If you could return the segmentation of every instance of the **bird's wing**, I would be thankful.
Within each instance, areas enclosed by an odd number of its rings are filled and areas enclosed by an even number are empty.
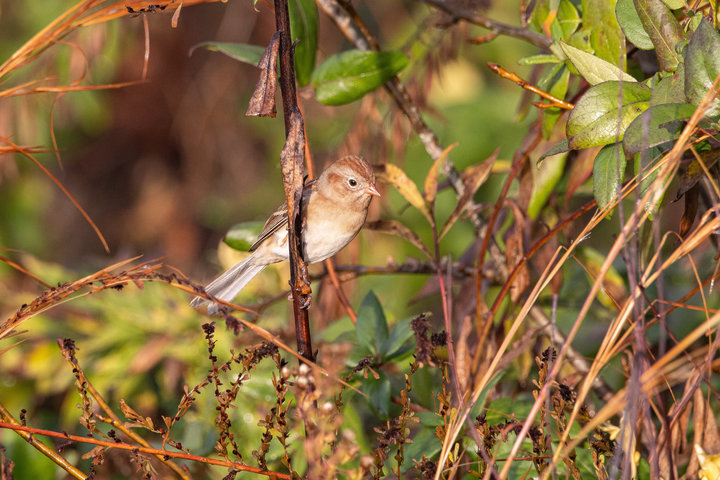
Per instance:
[[[257,249],[263,242],[277,231],[288,223],[288,215],[287,202],[284,202],[268,219],[258,237],[248,251],[252,252]],[[305,205],[310,194],[315,188],[315,180],[305,183],[303,194],[303,204]]]

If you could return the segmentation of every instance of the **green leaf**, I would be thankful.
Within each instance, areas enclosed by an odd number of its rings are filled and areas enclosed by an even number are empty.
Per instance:
[[[652,94],[650,104],[652,106],[670,103],[684,103],[687,101],[685,91],[684,63],[681,62],[674,74],[670,74],[661,79],[652,89]]]
[[[684,39],[684,34],[681,26],[667,6],[660,0],[633,0],[636,10],[644,29],[648,34],[655,48],[659,64],[662,71],[674,71],[680,61],[680,57],[674,48],[678,43]]]
[[[265,51],[264,47],[239,43],[219,42],[203,42],[192,47],[189,53],[191,55],[198,48],[204,48],[213,51],[222,53],[232,58],[241,62],[257,66],[261,59]]]
[[[692,36],[688,45],[685,56],[685,92],[688,100],[697,106],[705,96],[720,73],[720,35],[707,21],[702,21]],[[719,100],[715,98],[712,105],[712,109],[708,114],[713,115],[718,112]]]
[[[593,170],[593,188],[595,198],[599,207],[604,208],[616,197],[626,166],[626,159],[621,145],[617,144],[612,144],[604,146],[598,153],[594,161]]]
[[[552,64],[557,64],[561,62],[561,61],[557,56],[549,54],[540,54],[521,58],[518,60],[518,64],[523,65]]]
[[[648,34],[645,30],[635,7],[633,0],[617,0],[615,12],[619,24],[628,40],[641,50],[650,50],[654,48],[653,42]]]
[[[357,316],[356,327],[356,332],[359,345],[371,353],[377,355],[381,353],[381,346],[387,341],[389,333],[387,323],[382,306],[373,291],[369,291],[362,303]]]
[[[531,23],[536,30],[542,32],[543,30],[543,25],[547,20],[550,13],[557,10],[559,6],[559,0],[538,0],[535,5],[535,7],[532,12]]]
[[[555,97],[560,99],[564,99],[569,85],[570,71],[562,64],[560,70],[555,82],[549,90],[549,93]],[[543,138],[550,138],[552,130],[560,116],[565,112],[558,108],[547,108],[543,110],[542,131]]]
[[[408,58],[400,52],[376,52],[356,50],[350,50],[332,56],[316,68],[311,77],[312,84],[316,89],[316,98],[322,103],[328,105],[342,105],[354,101],[388,81],[408,64]]]
[[[355,326],[352,322],[349,316],[343,316],[343,317],[333,322],[321,331],[314,334],[314,337],[324,342],[331,343],[346,341],[354,341],[356,338],[356,333]]]
[[[548,158],[533,171],[533,189],[527,210],[528,216],[533,219],[537,218],[539,213],[556,186],[563,174],[566,159],[568,154],[565,152]]]
[[[571,150],[567,139],[562,139],[549,150],[540,156],[537,163],[541,163],[545,158],[556,155],[561,153],[568,152]]]
[[[624,72],[616,66],[596,56],[564,43],[565,42],[559,42],[562,51],[583,77],[589,84],[594,85],[608,81],[637,82],[635,78]]]
[[[372,408],[378,416],[384,417],[389,414],[391,395],[391,385],[389,380],[383,372],[379,372],[379,378],[377,379],[370,375],[366,378],[363,379],[360,390],[364,393],[368,395],[370,402]]]
[[[677,10],[686,6],[687,6],[685,0],[663,0],[664,3],[672,10]]]
[[[569,38],[578,28],[581,22],[581,20],[576,8],[570,0],[561,0],[558,6],[556,21],[560,26],[562,33],[562,38],[565,39]]]
[[[411,327],[411,317],[398,322],[397,323],[387,339],[382,344],[380,349],[381,359],[386,361],[392,359],[393,355],[399,352],[408,340],[414,336],[414,333]]]
[[[610,144],[623,139],[624,130],[641,112],[648,108],[651,92],[648,87],[640,83],[616,82],[605,82],[590,88],[576,104],[569,117],[566,130],[570,148],[577,149]]]
[[[684,125],[683,121],[691,117],[696,109],[693,105],[682,103],[675,103],[652,106],[637,117],[627,128],[623,141],[623,146],[627,155],[631,156],[651,147],[658,146],[677,139],[682,131]]]
[[[236,250],[243,251],[248,251],[255,241],[262,230],[265,222],[259,221],[253,221],[251,222],[245,222],[234,225],[226,234],[223,240],[227,245]]]
[[[403,471],[412,467],[416,464],[411,460],[421,461],[423,456],[429,459],[434,458],[440,451],[442,447],[442,442],[435,434],[435,427],[431,428],[422,428],[412,440],[412,443],[404,446],[404,456]],[[424,426],[426,425],[422,419],[420,424]]]
[[[318,12],[314,0],[290,0],[288,3],[292,40],[299,40],[294,51],[294,56],[297,82],[300,86],[304,86],[309,83],[315,64],[318,39]]]
[[[625,55],[622,29],[619,26],[615,13],[616,0],[582,0],[583,22],[583,30],[590,30],[590,43],[596,56],[613,64],[620,64],[624,69],[625,65]]]

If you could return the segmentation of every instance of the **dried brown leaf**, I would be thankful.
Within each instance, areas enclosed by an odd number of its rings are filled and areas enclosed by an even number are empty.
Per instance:
[[[679,226],[679,235],[684,238],[690,231],[694,223],[698,211],[699,193],[699,186],[697,183],[684,193],[684,209]]]
[[[143,417],[137,412],[133,409],[122,399],[120,401],[120,407],[123,414],[126,418],[132,422],[132,423],[127,426],[134,427],[138,427],[147,429],[154,432],[158,432],[154,425],[153,420],[149,417]]]
[[[524,262],[524,240],[523,236],[524,232],[525,219],[521,210],[516,204],[510,203],[515,217],[514,224],[507,234],[505,240],[506,248],[505,253],[506,263],[509,268],[514,268],[518,265],[520,265],[518,270],[513,279],[509,291],[512,302],[517,302],[530,284],[530,273],[526,262]]]
[[[365,228],[380,232],[398,236],[406,240],[422,251],[429,259],[432,259],[431,254],[422,242],[417,234],[401,223],[394,220],[377,220],[379,221],[369,222],[365,224]]]
[[[439,173],[446,161],[449,154],[459,143],[456,142],[446,148],[437,158],[430,169],[426,177],[424,188],[426,202],[430,205],[433,205],[437,194],[438,179]]]
[[[463,319],[458,337],[457,336],[456,347],[455,364],[457,377],[460,384],[461,390],[463,392],[467,391],[471,379],[472,359],[468,342],[471,337],[473,322],[470,316],[466,315]]]
[[[467,167],[462,174],[465,190],[460,198],[456,207],[447,220],[438,238],[442,239],[452,226],[458,219],[468,206],[477,190],[488,178],[500,149],[496,149],[490,157],[480,164]]]
[[[570,167],[565,195],[565,202],[566,206],[579,187],[589,178],[593,171],[593,163],[596,156],[602,147],[594,147],[579,151],[572,163]]]
[[[705,170],[713,167],[720,158],[720,150],[711,150],[709,151],[698,152],[696,156],[685,169],[682,170],[679,176],[678,188],[675,200],[680,198],[700,181],[705,174]],[[705,169],[700,165],[698,158],[703,162]]]
[[[276,107],[275,96],[277,88],[277,61],[280,42],[279,32],[276,32],[273,36],[258,65],[261,70],[259,78],[254,92],[250,101],[246,112],[246,116],[262,116],[275,118],[276,114]]]
[[[382,167],[378,173],[378,177],[383,181],[390,184],[395,187],[398,191],[410,204],[416,208],[427,218],[431,225],[435,224],[427,203],[415,184],[405,173],[401,168],[393,164],[387,164]]]

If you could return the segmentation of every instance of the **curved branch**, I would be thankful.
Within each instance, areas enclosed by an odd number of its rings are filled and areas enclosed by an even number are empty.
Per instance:
[[[549,48],[552,43],[551,39],[525,28],[512,26],[493,20],[467,9],[462,8],[442,0],[419,0],[441,10],[458,20],[463,20],[468,22],[490,30],[495,34],[508,36],[520,39],[528,42],[541,48]]]

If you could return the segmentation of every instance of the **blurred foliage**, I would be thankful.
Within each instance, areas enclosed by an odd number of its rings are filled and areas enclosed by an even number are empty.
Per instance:
[[[521,3],[466,0],[334,3],[366,45],[354,44],[325,12],[328,1],[290,1],[299,89],[315,171],[344,153],[361,154],[377,166],[384,196],[371,205],[370,220],[381,219],[336,257],[335,264],[352,312],[340,300],[324,266],[315,266],[311,315],[320,371],[301,366],[283,346],[295,341],[285,265],[266,270],[236,301],[257,312],[209,319],[187,305],[198,281],[236,263],[253,239],[252,231],[283,199],[278,159],[285,135],[283,121],[243,116],[259,74],[255,65],[276,27],[270,2],[185,2],[178,18],[175,2],[52,1],[3,4],[0,24],[0,132],[0,286],[2,407],[27,426],[80,435],[97,425],[95,438],[141,444],[121,428],[136,431],[149,445],[306,478],[477,478],[486,475],[591,478],[696,476],[719,452],[717,330],[720,301],[714,289],[718,262],[718,98],[711,91],[720,71],[716,3],[655,0],[541,0]],[[181,459],[189,473],[163,465],[154,456],[53,440],[62,457],[93,478],[148,477],[235,478],[226,468]],[[133,255],[162,258],[166,267],[138,280],[116,272],[120,285],[93,283],[66,297],[52,297],[72,283]],[[8,428],[1,429],[0,441],[18,479],[60,476],[62,471]],[[110,244],[109,256],[79,210],[48,176],[52,173],[97,225]],[[127,425],[110,426],[83,376]],[[85,20],[56,24],[42,37],[32,37],[64,14]],[[71,365],[64,338],[74,340],[79,369]],[[523,436],[515,462],[506,462],[519,435]],[[402,111],[420,111],[413,122]],[[262,340],[281,346],[278,354]]]

